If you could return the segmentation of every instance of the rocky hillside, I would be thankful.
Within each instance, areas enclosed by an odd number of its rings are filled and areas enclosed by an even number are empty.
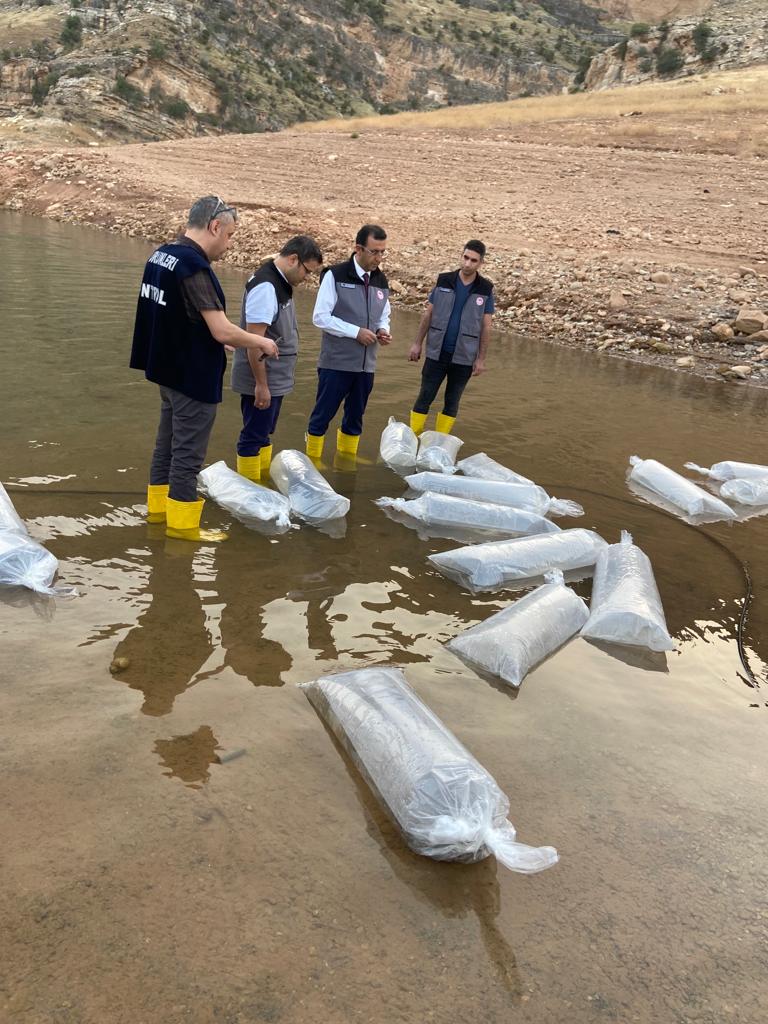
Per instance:
[[[300,120],[494,100],[563,90],[587,55],[622,37],[610,17],[586,0],[300,0],[289,3],[273,0],[0,0],[0,140],[73,142],[173,138],[197,133],[271,131]]]
[[[595,57],[582,77],[585,89],[602,89],[654,80],[674,78],[715,69],[726,69],[768,62],[768,6],[764,0],[708,0],[686,17],[671,21],[666,19],[656,24],[640,21],[635,22],[624,39]]]

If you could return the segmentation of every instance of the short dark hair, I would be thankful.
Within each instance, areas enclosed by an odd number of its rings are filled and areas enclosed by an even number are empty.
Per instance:
[[[301,263],[305,263],[313,260],[319,264],[323,264],[323,255],[315,239],[307,235],[297,235],[288,240],[281,249],[279,255],[285,257],[296,255]]]
[[[470,239],[465,245],[462,252],[468,249],[478,254],[482,261],[485,257],[486,253],[486,246],[482,241],[475,239]]]
[[[372,236],[374,240],[382,241],[387,239],[387,234],[383,227],[376,224],[365,224],[358,230],[355,240],[355,244],[365,247],[367,242]]]

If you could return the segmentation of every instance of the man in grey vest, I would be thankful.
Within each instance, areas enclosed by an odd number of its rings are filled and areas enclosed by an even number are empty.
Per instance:
[[[458,413],[459,401],[470,378],[484,372],[494,310],[493,283],[479,274],[486,252],[486,246],[479,240],[470,240],[464,246],[459,270],[439,275],[418,328],[417,337],[409,352],[409,360],[420,360],[425,336],[427,344],[420,391],[410,415],[410,425],[417,435],[423,431],[429,410],[444,380],[446,384],[443,409],[436,417],[436,430],[450,433]]]
[[[275,430],[284,396],[293,390],[299,339],[292,288],[320,269],[323,259],[321,251],[314,239],[303,234],[292,238],[285,244],[276,258],[263,264],[246,282],[241,309],[240,327],[249,332],[273,340],[278,347],[279,359],[262,357],[257,350],[236,350],[233,361],[232,388],[240,396],[243,425],[237,444],[237,471],[254,482],[268,475],[272,452],[271,437]]]
[[[390,344],[390,307],[388,282],[379,265],[386,254],[386,232],[378,225],[366,224],[357,233],[354,252],[348,261],[333,266],[324,272],[313,313],[313,323],[322,329],[316,402],[310,417],[306,439],[306,453],[313,458],[320,459],[328,426],[344,401],[344,411],[341,426],[337,433],[337,454],[356,457],[366,405],[373,386],[378,346]]]

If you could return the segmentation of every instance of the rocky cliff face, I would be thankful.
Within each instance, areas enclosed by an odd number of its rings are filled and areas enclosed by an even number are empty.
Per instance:
[[[592,61],[584,77],[584,89],[605,89],[620,85],[631,85],[650,80],[676,78],[708,70],[726,69],[768,62],[768,7],[763,0],[709,0],[698,16],[682,18],[652,26],[639,24],[634,25],[628,38],[597,55]]]
[[[253,0],[0,0],[0,138],[63,141],[150,140],[198,133],[275,130],[297,120],[491,100],[560,90],[568,85],[580,56],[605,32],[603,12],[584,0],[401,0],[297,0],[291,3]]]

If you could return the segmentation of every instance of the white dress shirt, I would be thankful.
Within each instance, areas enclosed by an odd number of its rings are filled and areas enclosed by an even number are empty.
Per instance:
[[[272,324],[278,312],[278,301],[274,285],[268,281],[264,281],[252,288],[247,294],[245,311],[247,324]],[[275,268],[282,278],[288,283],[280,268],[275,265]]]
[[[333,316],[332,312],[337,300],[337,294],[335,280],[332,273],[328,271],[324,275],[319,288],[313,313],[313,324],[330,334],[341,337],[356,338],[361,325],[355,325]],[[371,330],[375,332],[381,328],[389,332],[391,309],[389,300],[387,300],[379,322],[372,325]],[[353,265],[361,281],[365,272],[353,256]]]

